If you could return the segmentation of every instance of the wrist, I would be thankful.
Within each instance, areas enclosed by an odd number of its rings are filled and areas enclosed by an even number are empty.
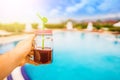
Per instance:
[[[13,51],[12,49],[9,53],[8,51],[8,55],[9,57],[7,58],[10,58],[12,62],[13,62],[16,67],[20,65],[22,60],[22,56],[18,53],[17,52],[17,51],[13,49]]]

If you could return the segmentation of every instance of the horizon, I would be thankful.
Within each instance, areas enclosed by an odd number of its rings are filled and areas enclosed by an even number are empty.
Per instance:
[[[86,19],[96,19],[113,18],[120,18],[120,4],[119,6],[120,1],[118,0],[101,0],[103,1],[93,0],[61,0],[57,1],[53,0],[20,0],[0,0],[0,22],[4,23],[15,22],[26,22],[24,23],[30,22],[40,22],[40,21],[36,15],[38,13],[40,13],[41,16],[46,16],[48,19],[50,24],[51,23],[55,23],[69,19],[83,20]]]

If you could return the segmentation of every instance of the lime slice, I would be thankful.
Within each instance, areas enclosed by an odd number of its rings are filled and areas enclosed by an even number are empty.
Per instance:
[[[42,20],[43,23],[47,23],[48,21],[49,20],[45,17],[43,17]]]

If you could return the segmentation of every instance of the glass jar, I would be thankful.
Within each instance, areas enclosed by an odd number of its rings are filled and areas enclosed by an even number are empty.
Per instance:
[[[34,60],[36,63],[43,64],[48,64],[52,62],[52,58],[53,44],[52,31],[50,30],[39,30],[35,32],[35,36],[36,35],[34,39]]]

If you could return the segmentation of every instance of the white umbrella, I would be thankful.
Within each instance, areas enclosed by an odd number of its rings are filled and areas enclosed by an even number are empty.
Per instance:
[[[113,24],[114,27],[120,27],[120,22]]]
[[[92,31],[93,30],[93,26],[92,22],[89,22],[87,28],[88,31]]]

